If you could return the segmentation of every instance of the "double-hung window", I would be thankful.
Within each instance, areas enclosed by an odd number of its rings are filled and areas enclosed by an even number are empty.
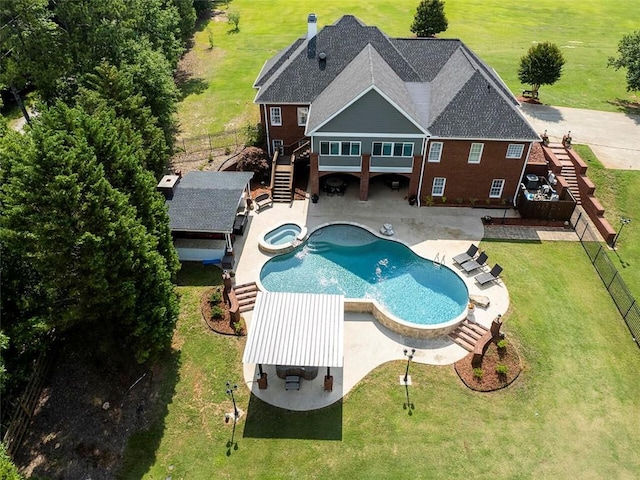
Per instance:
[[[480,163],[484,145],[483,143],[472,143],[470,149],[468,160],[468,163]]]
[[[335,141],[322,141],[320,144],[320,155],[337,156],[360,156],[361,148],[361,143],[357,142],[345,141],[341,142]]]
[[[509,144],[507,150],[506,154],[506,158],[514,159],[518,159],[522,157],[523,152],[524,148],[524,145],[520,144]]]
[[[505,181],[504,179],[494,179],[492,182],[489,194],[490,199],[491,198],[500,198],[502,195],[502,193]]]
[[[437,197],[441,197],[444,195],[446,180],[446,178],[442,177],[435,177],[433,181],[432,190],[432,196]]]
[[[372,149],[372,156],[383,156],[406,157],[413,157],[413,143],[393,142],[373,142]]]
[[[307,122],[309,108],[307,107],[297,107],[297,112],[298,126],[306,126]]]
[[[272,126],[281,126],[282,124],[282,119],[281,108],[279,107],[270,107],[270,122]]]
[[[429,150],[428,158],[428,162],[436,163],[440,162],[443,148],[443,142],[431,142]]]
[[[273,149],[273,153],[278,152],[281,156],[284,152],[284,147],[283,140],[279,139],[273,139],[272,142]]]

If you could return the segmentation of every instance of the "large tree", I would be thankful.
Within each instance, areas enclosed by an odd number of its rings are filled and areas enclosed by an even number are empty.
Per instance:
[[[621,68],[626,68],[627,91],[640,91],[640,30],[624,36],[618,44],[618,57],[609,57],[608,65],[613,67],[617,70]]]
[[[18,275],[5,285],[3,278],[3,331],[19,331],[21,325],[44,324],[48,330],[56,329],[58,333],[81,333],[93,349],[107,351],[117,345],[126,349],[141,362],[169,344],[177,316],[177,300],[171,281],[170,261],[160,252],[158,238],[144,225],[132,203],[133,193],[121,191],[113,186],[105,173],[111,166],[103,160],[111,147],[118,146],[108,138],[115,136],[105,115],[93,124],[81,110],[58,104],[40,116],[19,152],[0,149],[0,153],[14,153],[11,157],[0,156],[0,160],[10,171],[0,189],[0,243],[3,267],[7,258],[14,264],[27,267],[23,274],[17,267],[11,270]],[[28,308],[11,310],[21,304]]]
[[[413,22],[410,28],[411,32],[415,33],[419,37],[431,37],[441,32],[445,31],[448,27],[448,21],[444,12],[444,2],[441,0],[422,0],[418,6]]]
[[[540,86],[545,85],[551,85],[557,82],[561,76],[565,60],[558,46],[550,42],[544,42],[531,46],[526,55],[521,58],[518,73],[519,80],[524,84],[530,85],[533,96],[537,98]]]

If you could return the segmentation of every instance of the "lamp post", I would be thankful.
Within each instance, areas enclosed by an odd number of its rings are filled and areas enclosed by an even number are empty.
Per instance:
[[[230,382],[226,382],[226,388],[227,386],[226,392],[231,398],[233,403],[234,411],[234,423],[236,422],[239,416],[239,413],[236,404],[234,393],[237,389],[239,385],[235,384],[231,386]]]
[[[612,243],[612,249],[615,249],[618,239],[623,229],[623,227],[631,222],[631,219],[622,217],[620,221],[622,223],[618,232],[615,236]]]
[[[407,363],[405,373],[403,380],[403,384],[407,385],[408,381],[408,375],[410,363],[413,358],[415,353],[415,349],[413,347],[410,354],[407,349],[404,349],[403,353],[407,358]]]

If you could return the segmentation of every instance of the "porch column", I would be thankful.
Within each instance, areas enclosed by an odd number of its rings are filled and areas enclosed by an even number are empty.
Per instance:
[[[420,175],[422,162],[422,155],[414,155],[413,160],[413,165],[410,180],[408,191],[408,196],[417,195],[418,188],[420,179]]]
[[[319,164],[318,153],[310,153],[310,189],[311,195],[319,195],[320,192],[319,187]]]
[[[369,180],[370,172],[369,173],[370,165],[370,154],[362,154],[362,162],[360,178],[360,201],[367,201],[368,199]]]

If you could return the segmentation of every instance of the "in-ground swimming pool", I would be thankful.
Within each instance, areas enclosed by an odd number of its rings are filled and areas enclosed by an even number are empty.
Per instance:
[[[265,290],[288,292],[341,294],[346,297],[346,310],[358,310],[352,306],[365,303],[374,306],[362,310],[372,311],[378,320],[387,326],[386,319],[403,328],[390,327],[400,333],[423,337],[435,336],[434,332],[421,332],[433,326],[451,326],[450,331],[465,317],[468,298],[468,290],[463,280],[452,270],[417,255],[407,246],[396,241],[381,238],[364,228],[350,224],[332,224],[320,228],[313,232],[306,241],[289,253],[272,258],[261,269],[260,280]],[[437,334],[447,333],[439,330]]]
[[[259,240],[259,248],[265,252],[270,253],[284,253],[293,249],[294,242],[297,240],[303,240],[306,235],[306,228],[294,223],[286,223],[268,231],[262,235]]]

